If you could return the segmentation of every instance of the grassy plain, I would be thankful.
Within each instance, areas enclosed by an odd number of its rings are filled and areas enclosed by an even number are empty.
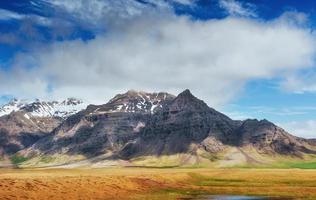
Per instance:
[[[280,197],[287,199],[316,199],[316,170],[292,169],[210,169],[176,168],[172,169],[142,168],[111,168],[107,169],[4,169],[0,169],[0,199],[39,199],[46,200],[63,199],[67,200],[78,199],[93,199],[97,200],[116,199],[189,199],[198,195],[211,194],[215,194],[258,195]]]

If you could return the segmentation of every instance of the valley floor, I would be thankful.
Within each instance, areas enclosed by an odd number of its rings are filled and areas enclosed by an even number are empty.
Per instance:
[[[97,200],[116,199],[191,199],[198,195],[210,194],[251,195],[258,195],[278,197],[285,199],[316,199],[316,170],[290,169],[179,169],[131,168],[123,168],[115,169],[112,168],[108,169],[38,169],[34,170],[26,169],[22,170],[16,169],[0,169],[0,199],[65,199],[93,199]]]

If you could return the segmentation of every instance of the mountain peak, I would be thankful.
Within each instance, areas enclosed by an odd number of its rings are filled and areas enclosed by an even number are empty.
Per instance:
[[[205,111],[210,109],[205,102],[199,99],[192,94],[189,89],[186,89],[177,96],[173,101],[172,105],[170,105],[170,110],[186,111],[191,110],[189,111],[203,110]]]
[[[176,98],[179,102],[179,100],[186,102],[192,102],[190,103],[195,102],[204,103],[204,102],[193,95],[189,89],[187,89],[185,90],[179,94],[178,95]]]
[[[140,93],[145,93],[137,90],[131,89],[129,90],[124,94],[134,95]]]
[[[191,92],[189,89],[187,89],[185,90],[178,95],[178,97],[192,98],[196,98]]]
[[[186,89],[181,93],[190,94],[192,95],[191,91],[189,89]]]
[[[65,100],[61,102],[61,104],[66,105],[72,105],[73,106],[78,105],[83,103],[84,102],[80,99],[74,98],[75,97],[72,97],[68,98]]]
[[[130,90],[125,93],[116,95],[115,97],[111,99],[108,103],[97,109],[98,111],[107,112],[149,112],[153,113],[157,109],[162,108],[164,104],[168,101],[170,101],[175,98],[173,95],[164,92],[154,93],[150,93],[142,91]]]

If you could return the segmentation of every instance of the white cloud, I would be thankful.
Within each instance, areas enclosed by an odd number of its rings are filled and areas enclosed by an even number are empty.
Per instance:
[[[232,112],[225,112],[224,110],[223,114],[224,113],[232,119],[235,120],[244,120],[249,119],[253,119],[256,118],[246,113],[236,111]]]
[[[14,12],[8,10],[2,9],[0,9],[0,20],[5,20],[18,19],[22,19],[24,16]]]
[[[287,91],[296,93],[301,94],[308,92],[306,93],[311,93],[316,92],[316,73],[314,72],[307,72],[309,73],[291,74],[285,77],[284,81],[281,84],[281,88]]]
[[[0,93],[5,95],[52,98],[63,98],[67,96],[74,96],[99,102],[109,99],[117,92],[123,92],[131,88],[152,91],[167,91],[175,93],[189,87],[197,96],[205,100],[212,106],[219,106],[234,98],[248,80],[263,78],[279,77],[288,72],[312,66],[315,50],[314,39],[308,30],[287,25],[284,21],[263,22],[252,19],[234,18],[226,18],[221,20],[193,21],[188,18],[170,15],[149,15],[125,23],[124,26],[115,26],[104,35],[88,42],[76,41],[57,43],[51,46],[46,46],[31,53],[17,56],[13,70],[8,72],[0,72]],[[49,91],[50,86],[54,91]]]
[[[45,17],[44,17],[37,15],[31,14],[27,15],[18,13],[3,9],[0,8],[0,20],[32,20],[34,23],[42,25],[49,25],[51,22],[51,20]]]
[[[89,0],[43,0],[46,1],[53,6],[58,13],[65,18],[70,17],[71,20],[75,20],[81,25],[99,29],[103,29],[107,26],[119,23],[123,20],[131,20],[131,18],[138,17],[145,14],[145,13],[168,12],[171,10],[170,4],[165,1],[147,0],[148,4],[141,3],[137,1],[133,0]]]
[[[179,3],[184,5],[188,5],[191,6],[195,4],[196,0],[173,0],[173,2]]]
[[[279,125],[292,134],[305,138],[316,138],[316,121],[314,120],[310,120],[306,121],[296,121],[284,123],[279,124]]]
[[[308,15],[305,14],[305,13],[293,11],[285,11],[278,19],[279,21],[283,21],[283,23],[285,23],[296,26],[305,26],[308,22]]]
[[[235,16],[252,17],[256,17],[256,15],[254,7],[252,4],[244,4],[236,0],[219,0],[219,6],[223,9],[230,15]]]
[[[122,20],[133,20],[133,19],[150,13],[151,14],[155,13],[160,15],[169,14],[173,12],[173,3],[181,4],[187,6],[194,6],[197,0],[146,0],[141,2],[134,0],[88,0],[43,0],[51,5],[58,13],[57,17],[61,17],[65,19],[70,18],[70,20],[76,20],[76,22],[82,25],[90,28],[99,29],[106,29],[110,26],[116,25],[122,23]]]

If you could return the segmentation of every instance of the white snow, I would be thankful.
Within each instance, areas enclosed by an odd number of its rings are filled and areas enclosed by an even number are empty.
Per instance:
[[[27,104],[27,101],[25,100],[20,100],[15,99],[11,100],[8,104],[6,104],[1,107],[0,108],[0,116],[7,115],[11,113],[11,112],[18,111],[19,109]]]
[[[116,111],[121,111],[121,110],[123,107],[123,105],[119,105],[116,109]]]
[[[24,117],[28,119],[30,119],[29,115],[28,114],[24,114]]]
[[[151,109],[151,113],[153,113],[155,108],[159,105],[158,104],[156,105],[152,105]]]
[[[18,100],[15,99],[6,104],[1,107],[0,108],[0,117],[11,113],[14,111],[25,111],[28,113],[23,116],[29,119],[31,115],[32,116],[39,117],[60,117],[65,118],[82,110],[86,108],[87,104],[81,101],[73,98],[69,98],[65,100],[60,102],[54,101],[48,102],[50,101],[42,101],[38,100],[34,101]]]
[[[132,95],[129,94],[124,100],[120,99],[119,102],[118,102],[114,99],[112,99],[109,103],[119,103],[120,104],[115,104],[114,108],[108,110],[108,112],[135,112],[142,111],[154,113],[155,112],[155,108],[160,107],[162,107],[161,102],[167,98],[167,94],[162,95],[164,96],[159,96],[158,93],[153,93],[153,94],[142,92],[133,91]]]

